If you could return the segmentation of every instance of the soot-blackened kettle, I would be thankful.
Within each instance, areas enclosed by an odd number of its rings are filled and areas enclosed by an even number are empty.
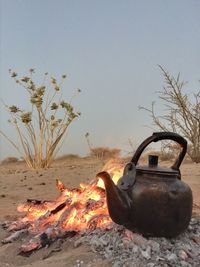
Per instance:
[[[104,180],[108,209],[111,219],[118,224],[123,225],[130,230],[141,233],[146,236],[168,237],[172,237],[176,236],[185,230],[188,226],[191,218],[192,210],[192,192],[189,186],[181,180],[181,176],[179,168],[187,150],[187,141],[178,134],[169,132],[156,132],[141,144],[136,151],[131,161],[125,166],[123,175],[119,180],[116,186],[108,172],[101,172],[96,175]],[[162,168],[157,165],[158,161],[158,157],[154,155],[149,156],[149,166],[141,166],[137,165],[139,158],[146,147],[152,142],[156,142],[161,140],[172,140],[178,143],[182,148],[182,149],[177,159],[171,168]]]

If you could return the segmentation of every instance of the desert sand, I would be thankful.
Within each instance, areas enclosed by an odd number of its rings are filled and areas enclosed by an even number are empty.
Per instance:
[[[1,203],[0,208],[0,222],[3,222],[7,220],[14,220],[19,214],[16,209],[17,205],[27,199],[50,200],[54,200],[59,194],[59,193],[56,187],[56,179],[60,179],[67,187],[78,187],[80,182],[88,182],[95,177],[95,174],[103,168],[105,162],[96,159],[88,158],[68,159],[64,159],[55,161],[51,168],[42,170],[31,170],[26,167],[25,163],[21,162],[4,164],[0,165],[0,199]],[[0,267],[12,266],[37,267],[58,267],[77,266],[77,260],[83,260],[85,263],[90,262],[94,259],[96,260],[92,266],[112,266],[108,260],[101,260],[99,256],[94,253],[86,246],[74,248],[70,240],[62,243],[62,249],[57,249],[57,242],[48,248],[41,249],[35,252],[29,257],[24,257],[16,254],[19,246],[19,241],[9,244],[0,244]],[[182,180],[189,184],[193,192],[194,203],[193,216],[200,216],[200,164],[191,163],[186,162],[181,166]],[[0,228],[0,239],[3,239],[7,235],[6,231]],[[163,163],[166,165],[171,163]]]

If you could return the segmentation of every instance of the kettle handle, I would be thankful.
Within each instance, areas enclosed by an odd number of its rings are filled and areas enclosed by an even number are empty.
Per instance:
[[[179,155],[175,162],[172,166],[171,168],[175,170],[179,170],[179,168],[182,162],[187,151],[187,143],[186,139],[179,135],[179,134],[171,132],[154,132],[152,136],[148,137],[147,139],[143,141],[137,149],[131,161],[133,163],[136,165],[142,153],[147,146],[152,142],[156,142],[162,140],[172,140],[178,143],[182,148],[182,150]]]

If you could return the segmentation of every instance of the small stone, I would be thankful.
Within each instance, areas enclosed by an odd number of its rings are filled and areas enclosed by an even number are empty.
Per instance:
[[[150,245],[150,246],[152,250],[153,251],[157,253],[161,252],[160,251],[160,244],[158,242],[151,240],[150,239],[148,244]]]
[[[145,266],[150,267],[154,267],[156,265],[153,263],[149,263]]]
[[[182,260],[181,262],[180,260],[180,265],[183,267],[192,267],[192,265],[191,264],[187,262]],[[194,266],[195,266],[195,265],[194,264]]]
[[[113,267],[121,267],[121,266],[120,262],[116,261],[118,262],[114,262]]]
[[[142,249],[141,254],[146,260],[147,258],[147,260],[151,258],[151,249],[149,245],[145,251],[143,250]]]
[[[148,243],[148,240],[141,235],[135,233],[134,235],[133,233],[133,239],[134,243],[140,246],[145,245]]]
[[[135,234],[131,231],[127,229],[125,229],[124,233],[126,237],[130,240],[134,240],[134,238]]]
[[[110,258],[112,255],[112,251],[107,247],[105,247],[105,256],[106,258]]]
[[[156,261],[165,261],[165,258],[158,256],[156,257]]]
[[[133,245],[132,250],[132,251],[134,254],[138,253],[139,249],[137,245]]]
[[[192,239],[196,244],[200,245],[200,236],[193,236]]]
[[[184,248],[185,248],[187,255],[188,253],[188,251],[192,251],[192,248],[190,244],[184,244]]]
[[[182,260],[186,260],[188,257],[187,253],[183,250],[180,250],[178,254],[179,256]]]
[[[192,229],[194,228],[190,225],[189,225],[187,230],[190,231],[194,230]]]
[[[177,259],[177,255],[173,253],[172,253],[170,254],[169,254],[166,256],[167,260],[172,261],[176,261]]]
[[[107,246],[108,244],[108,240],[106,240],[102,237],[98,240],[100,241],[102,245]]]
[[[78,246],[82,245],[83,241],[84,243],[83,238],[78,238],[80,239],[75,240],[74,245],[75,248],[80,247]]]

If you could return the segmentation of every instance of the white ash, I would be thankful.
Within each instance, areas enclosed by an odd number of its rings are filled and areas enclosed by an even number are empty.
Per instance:
[[[145,238],[141,235],[132,232],[122,227],[115,224],[110,225],[109,229],[98,229],[91,231],[86,231],[73,242],[75,247],[79,246],[83,244],[88,244],[93,252],[97,253],[104,259],[109,259],[112,263],[113,267],[137,267],[141,266],[154,267],[166,267],[170,266],[191,267],[200,267],[200,220],[192,218],[189,228],[184,233],[173,239],[159,238]],[[76,266],[91,266],[91,263],[84,264],[84,262],[79,262]]]

